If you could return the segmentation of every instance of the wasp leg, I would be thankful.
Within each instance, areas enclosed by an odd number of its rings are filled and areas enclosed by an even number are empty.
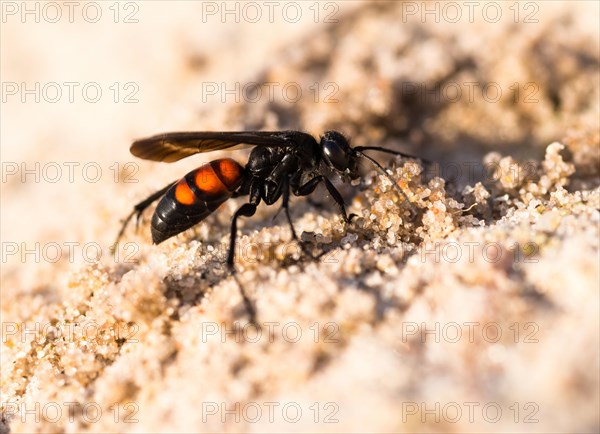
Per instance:
[[[124,232],[129,222],[134,215],[137,215],[136,228],[139,222],[142,212],[147,208],[154,202],[164,195],[170,187],[174,185],[176,181],[171,183],[165,187],[159,190],[148,197],[134,206],[133,211],[126,217],[120,230],[115,241],[111,247],[111,251],[114,252],[118,243]]]
[[[260,192],[257,184],[252,184],[250,188],[250,198],[249,202],[241,206],[235,213],[232,219],[230,239],[230,244],[227,261],[227,265],[239,288],[247,312],[250,318],[251,323],[258,327],[258,323],[256,321],[256,311],[245,291],[243,286],[237,277],[234,264],[235,254],[235,249],[237,234],[237,219],[240,217],[250,217],[255,214],[257,207],[260,202]]]
[[[289,225],[291,230],[293,240],[295,240],[299,245],[303,253],[313,259],[318,259],[322,255],[314,256],[312,253],[307,247],[306,242],[300,240],[294,227],[289,210],[289,203],[290,193],[289,178],[286,178],[284,182],[282,194],[282,205],[280,209],[283,208]]]
[[[337,204],[340,213],[345,222],[348,223],[357,215],[351,214],[348,218],[342,196],[328,178],[322,175],[318,175],[293,190],[293,193],[298,196],[305,196],[312,193],[320,182],[324,183],[329,193]],[[286,190],[284,190],[283,204],[294,238],[298,240],[292,224],[288,209],[288,205],[286,195]],[[307,250],[304,242],[299,240],[299,243],[304,253],[309,255],[314,259],[320,259],[326,252],[322,252],[316,256]]]
[[[295,195],[301,196],[305,196],[313,192],[318,184],[323,181],[329,193],[336,203],[344,221],[349,224],[350,220],[346,212],[345,205],[342,196],[328,178],[322,175],[318,175],[316,176],[297,188],[294,192]]]
[[[313,207],[319,210],[323,210],[325,207],[323,203],[315,200],[310,197],[307,197],[306,201]],[[358,215],[354,213],[352,213],[348,215],[348,219],[351,223],[354,218],[358,217]]]
[[[299,240],[292,221],[289,210],[290,187],[289,184],[289,177],[285,178],[283,187],[282,196],[282,205],[280,209],[283,209],[290,227],[293,239],[297,241]]]

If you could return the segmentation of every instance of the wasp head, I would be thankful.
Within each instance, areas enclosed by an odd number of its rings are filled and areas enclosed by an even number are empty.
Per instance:
[[[332,168],[343,176],[348,176],[353,179],[358,177],[357,153],[351,147],[347,139],[340,133],[336,131],[327,131],[321,138],[320,145],[322,149],[323,157],[328,167]]]

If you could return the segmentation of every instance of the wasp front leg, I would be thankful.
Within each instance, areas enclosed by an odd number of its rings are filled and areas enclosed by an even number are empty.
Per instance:
[[[305,196],[311,194],[316,188],[319,183],[323,182],[325,185],[329,193],[334,200],[345,223],[349,223],[350,219],[347,215],[344,202],[342,196],[328,178],[323,175],[318,175],[301,185],[299,186],[293,191],[295,195],[300,196]]]

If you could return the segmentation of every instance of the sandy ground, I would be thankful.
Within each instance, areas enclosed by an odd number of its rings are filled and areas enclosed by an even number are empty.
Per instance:
[[[2,432],[597,432],[599,428],[599,352],[600,96],[598,3],[592,2],[543,2],[454,4],[382,2],[263,3],[179,2],[83,3],[70,13],[68,6],[30,3],[32,12],[24,14],[21,2],[2,2],[1,224]],[[241,222],[236,265],[240,281],[256,307],[260,331],[250,325],[237,286],[224,267],[231,215],[244,199],[230,200],[202,223],[156,247],[150,243],[148,210],[136,231],[132,224],[114,255],[108,249],[132,205],[203,162],[226,155],[245,161],[248,150],[194,157],[169,165],[137,160],[127,152],[131,140],[164,131],[298,129],[317,134],[337,128],[359,145],[383,146],[420,156],[432,162],[375,155],[412,202],[410,207],[388,180],[365,163],[362,182],[338,185],[355,220],[344,225],[324,190],[291,202],[296,230],[315,253],[326,252],[319,262],[301,254],[278,207],[260,207],[255,217]]]

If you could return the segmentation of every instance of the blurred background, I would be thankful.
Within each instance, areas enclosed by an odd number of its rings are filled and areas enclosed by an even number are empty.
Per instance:
[[[128,151],[133,139],[168,131],[211,130],[299,129],[317,135],[328,129],[339,129],[357,145],[384,146],[463,168],[456,181],[474,183],[478,179],[468,179],[467,167],[479,164],[486,153],[496,151],[522,161],[542,158],[548,143],[568,139],[571,131],[597,131],[600,95],[598,2],[406,2],[394,1],[250,2],[148,1],[100,2],[2,2],[1,34],[2,103],[0,121],[1,164],[2,313],[12,321],[32,314],[26,300],[33,293],[46,303],[58,302],[69,289],[70,273],[107,254],[122,219],[140,199],[208,160],[201,156],[168,165],[136,160]],[[231,155],[243,161],[248,152],[242,150]],[[571,156],[576,160],[590,158],[584,154]]]

